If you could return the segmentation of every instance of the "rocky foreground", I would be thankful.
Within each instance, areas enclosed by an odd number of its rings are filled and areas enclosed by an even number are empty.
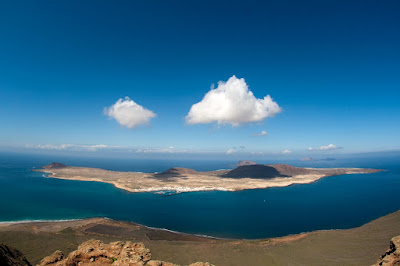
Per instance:
[[[63,266],[86,265],[104,265],[127,266],[179,266],[176,264],[158,260],[152,260],[150,250],[145,247],[143,243],[134,243],[130,241],[125,242],[119,241],[113,242],[109,244],[106,244],[99,240],[95,240],[91,239],[81,244],[78,249],[72,252],[66,257],[61,251],[57,250],[51,255],[45,258],[40,262],[39,266]],[[209,263],[198,262],[188,265],[191,266],[213,266]]]
[[[183,192],[215,190],[224,191],[236,191],[248,189],[256,189],[274,187],[282,187],[294,184],[304,184],[314,182],[324,177],[338,175],[349,174],[372,173],[383,170],[358,168],[304,168],[281,164],[270,165],[252,164],[247,162],[231,170],[220,170],[204,172],[199,172],[192,169],[176,167],[171,168],[161,173],[148,173],[126,172],[110,171],[97,168],[77,167],[67,166],[61,163],[53,163],[35,171],[50,173],[49,177],[62,179],[100,182],[109,183],[119,188],[132,192],[152,192],[173,191],[177,193]]]
[[[118,241],[106,244],[99,240],[91,239],[81,244],[77,250],[73,251],[67,256],[64,255],[62,251],[58,250],[49,256],[42,259],[38,266],[65,266],[88,265],[99,266],[104,265],[127,266],[179,266],[178,264],[157,260],[152,260],[150,250],[145,247],[143,243],[134,243],[130,241],[122,242],[123,241]],[[30,262],[27,260],[21,252],[7,245],[0,243],[0,266],[31,266]],[[207,262],[196,262],[189,265],[190,266],[215,266]]]

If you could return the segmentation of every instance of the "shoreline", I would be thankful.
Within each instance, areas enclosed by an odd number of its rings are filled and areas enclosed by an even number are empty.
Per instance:
[[[112,218],[98,216],[98,217],[79,218],[73,219],[53,219],[45,220],[47,219],[29,220],[24,220],[4,221],[0,221],[0,229],[8,226],[19,225],[27,225],[40,223],[44,224],[49,223],[53,223],[76,222],[85,222],[93,220],[105,220],[116,223],[125,223],[130,224],[134,226],[138,226],[152,230],[159,231],[164,231],[169,232],[175,234],[199,237],[220,240],[258,240],[256,239],[241,239],[231,238],[217,237],[209,235],[182,232],[165,228],[153,227],[132,221],[110,219]]]
[[[70,219],[51,219],[47,220],[43,219],[34,220],[0,221],[0,229],[8,226],[19,225],[27,225],[41,223],[39,224],[53,223],[58,224],[72,222],[81,222],[85,223],[94,220],[103,220],[108,221],[112,223],[123,223],[141,227],[156,231],[163,231],[175,234],[189,236],[193,236],[203,238],[219,240],[236,241],[263,241],[271,239],[277,239],[284,238],[301,235],[307,235],[320,232],[332,232],[349,230],[359,228],[384,217],[398,213],[400,214],[400,209],[393,212],[380,216],[355,227],[343,228],[322,229],[318,229],[309,231],[304,231],[296,233],[279,236],[268,237],[254,238],[245,238],[225,237],[221,237],[209,235],[183,232],[166,228],[149,226],[134,221],[124,220],[116,220],[111,218],[99,216],[93,217]]]
[[[154,259],[173,262],[182,265],[187,265],[195,261],[207,261],[216,265],[287,265],[291,264],[312,265],[372,265],[387,249],[390,239],[400,234],[400,210],[399,210],[356,227],[344,229],[318,230],[276,237],[252,239],[224,238],[212,238],[201,235],[188,234],[166,229],[147,227],[136,223],[100,218],[90,218],[78,220],[50,222],[43,221],[33,222],[0,223],[0,241],[16,248],[25,254],[33,264],[39,263],[41,259],[54,253],[55,250],[60,250],[65,254],[74,250],[85,241],[96,239],[108,243],[119,241],[141,242],[151,250]]]

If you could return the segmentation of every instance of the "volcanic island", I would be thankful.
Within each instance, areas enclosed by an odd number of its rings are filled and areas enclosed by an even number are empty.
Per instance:
[[[116,187],[131,192],[151,192],[160,193],[169,192],[178,193],[196,191],[209,191],[213,190],[224,191],[237,191],[251,189],[258,189],[274,187],[283,187],[295,184],[302,184],[311,183],[325,177],[348,174],[360,174],[373,173],[383,171],[379,169],[361,168],[306,168],[296,167],[284,164],[263,165],[247,161],[243,164],[240,164],[235,168],[231,170],[221,170],[201,172],[188,168],[176,167],[171,168],[163,172],[157,173],[125,172],[113,171],[97,168],[68,166],[64,164],[54,162],[40,169],[35,169],[35,171],[49,173],[48,177],[69,180],[92,181],[112,184]]]

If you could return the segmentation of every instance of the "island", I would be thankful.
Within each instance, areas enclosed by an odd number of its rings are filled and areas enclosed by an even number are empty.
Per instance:
[[[113,184],[116,187],[131,192],[151,192],[163,194],[168,193],[178,193],[196,191],[209,191],[213,190],[222,191],[237,191],[251,189],[258,189],[274,187],[283,187],[295,184],[304,184],[314,182],[324,177],[348,174],[361,174],[378,172],[383,170],[378,169],[360,168],[306,168],[296,167],[284,164],[278,164],[268,165],[252,163],[241,164],[237,167],[231,170],[222,170],[199,172],[189,168],[173,167],[163,172],[157,173],[123,172],[96,168],[68,166],[64,164],[54,162],[42,168],[33,170],[50,174],[47,177],[60,179],[101,182]]]

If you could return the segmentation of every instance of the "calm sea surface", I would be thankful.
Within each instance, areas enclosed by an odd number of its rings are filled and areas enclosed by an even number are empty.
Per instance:
[[[371,174],[359,174],[328,177],[311,184],[293,185],[288,187],[241,191],[237,192],[196,192],[167,196],[149,193],[130,193],[116,188],[109,184],[92,182],[61,180],[47,178],[41,173],[30,171],[56,160],[70,165],[98,167],[112,170],[152,172],[161,171],[173,166],[189,167],[200,171],[227,168],[232,168],[233,161],[147,160],[131,160],[76,158],[52,158],[40,155],[19,155],[1,153],[0,158],[0,221],[72,219],[94,217],[108,217],[114,219],[137,222],[148,226],[162,228],[184,232],[222,237],[243,238],[260,238],[273,237],[321,229],[338,229],[355,227],[400,209],[399,193],[400,189],[400,159],[391,158],[301,162],[288,162],[292,165],[310,167],[360,167],[383,168],[389,171]],[[277,163],[273,161],[261,161],[258,163]]]

